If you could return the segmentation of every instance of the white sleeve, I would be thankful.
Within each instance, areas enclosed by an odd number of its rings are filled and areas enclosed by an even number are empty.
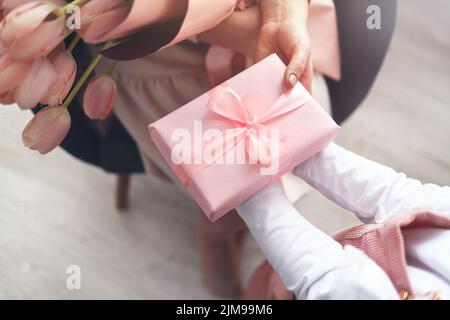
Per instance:
[[[262,190],[237,208],[239,213],[246,223],[268,260],[279,275],[287,289],[295,294],[298,299],[397,299],[398,295],[384,271],[361,251],[352,247],[343,248],[340,244],[316,228],[303,218],[288,201],[279,185],[275,184]]]
[[[367,223],[380,223],[397,214],[408,213],[418,210],[429,210],[433,212],[450,216],[450,187],[442,187],[432,184],[423,184],[417,180],[408,178],[402,173],[397,173],[392,169],[352,153],[335,144],[331,143],[327,148],[295,168],[294,173],[306,181],[325,196],[345,208],[353,212],[363,221]]]

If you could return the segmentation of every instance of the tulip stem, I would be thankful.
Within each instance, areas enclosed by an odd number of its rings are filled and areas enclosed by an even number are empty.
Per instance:
[[[67,109],[88,78],[102,58],[103,58],[103,55],[99,54],[96,55],[96,56],[91,62],[78,81],[62,105],[62,107],[63,107]]]
[[[66,5],[65,8],[69,7],[70,6],[81,6],[85,4],[85,3],[89,1],[87,0],[75,0],[71,2]]]
[[[117,66],[118,62],[117,60],[113,60],[108,69],[106,73],[106,75],[110,76],[111,77],[115,70]]]
[[[76,36],[71,42],[69,46],[66,51],[69,53],[73,53],[72,52],[80,40],[81,39],[79,35],[76,35]]]
[[[55,17],[59,17],[64,16],[67,14],[67,10],[68,8],[76,6],[76,7],[80,7],[89,1],[90,0],[75,0],[61,7],[59,7],[54,10],[53,9],[53,14]]]

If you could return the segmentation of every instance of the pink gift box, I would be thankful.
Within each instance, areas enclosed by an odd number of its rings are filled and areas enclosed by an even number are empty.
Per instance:
[[[291,90],[286,89],[283,84],[285,66],[278,56],[274,54],[159,120],[148,126],[151,138],[178,178],[210,220],[215,221],[240,204],[265,186],[321,150],[336,137],[340,128],[299,83]],[[229,142],[226,137],[234,137]],[[192,157],[182,157],[190,154]],[[214,151],[208,153],[204,150]],[[258,152],[254,150],[267,150]]]

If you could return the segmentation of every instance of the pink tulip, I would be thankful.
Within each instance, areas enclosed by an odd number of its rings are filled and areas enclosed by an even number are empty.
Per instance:
[[[12,10],[4,19],[1,37],[2,42],[8,47],[14,41],[39,27],[43,20],[47,18],[54,9],[50,4],[46,4],[43,6],[41,2],[33,1],[32,2],[22,5]]]
[[[256,2],[256,0],[238,0],[236,6],[236,10],[238,11],[242,11],[255,4]]]
[[[74,82],[76,75],[77,67],[76,62],[72,56],[65,51],[61,51],[61,52],[54,55],[49,56],[49,58],[58,72],[57,79],[56,81],[47,93],[46,97],[39,102],[50,105],[56,105],[61,104],[69,92]]]
[[[42,57],[33,61],[29,70],[26,76],[15,92],[15,96],[17,103],[21,109],[28,109],[33,108],[41,101],[46,98],[47,94],[58,79],[58,74],[59,70],[55,69],[54,65],[46,58]]]
[[[15,102],[15,92],[13,91],[8,91],[1,95],[0,96],[0,103],[4,105],[8,105],[16,103]]]
[[[124,0],[90,0],[88,3],[81,7],[81,29],[79,33],[80,35],[86,42],[93,43],[103,42],[110,39],[101,39],[104,35],[124,21],[128,14],[130,8],[129,3],[131,2]]]
[[[0,1],[1,3],[0,7],[4,10],[3,11],[7,13],[20,6],[28,3],[36,1],[37,0],[2,0],[4,1]]]
[[[47,107],[38,112],[27,125],[24,130],[22,135],[22,139],[25,146],[42,154],[46,154],[56,148],[65,138],[70,128],[71,122],[70,115],[66,108],[60,106],[56,107]]]
[[[31,60],[46,55],[56,47],[59,43],[63,41],[65,34],[65,15],[56,16],[54,13],[58,7],[50,2],[36,2],[27,3],[18,7],[7,14],[2,23],[1,40],[14,60]]]
[[[3,45],[1,41],[0,42],[0,56],[4,55],[7,51],[6,49]]]
[[[15,9],[26,4],[29,4],[34,2],[38,2],[38,0],[0,0],[0,11],[4,12],[4,16],[5,16],[10,12]],[[53,4],[58,7],[62,7],[67,4],[64,0],[41,0],[40,2],[44,1]]]
[[[0,41],[0,72],[2,72],[6,67],[12,63],[12,61],[11,57]]]
[[[13,62],[5,67],[3,70],[0,70],[0,95],[2,95],[17,88],[26,76],[31,65],[31,62]]]
[[[100,75],[95,77],[94,77],[88,85],[84,93],[83,102],[83,106],[85,114],[91,119],[102,119],[106,118],[112,110],[115,100],[117,92],[117,86],[113,78],[109,76],[105,75]]]
[[[2,18],[11,11],[18,7],[32,2],[36,2],[38,0],[0,0],[0,12],[3,13],[3,16],[0,15],[0,18]],[[63,7],[66,3],[62,0],[46,0],[44,1],[50,2],[54,4],[59,7]]]
[[[4,47],[0,41],[0,75],[4,70],[11,62],[10,56],[9,55]],[[0,103],[3,104],[9,104],[10,98],[12,96],[14,96],[14,92],[8,91],[7,91],[2,94],[0,94]],[[1,0],[0,1],[0,6],[1,4]]]

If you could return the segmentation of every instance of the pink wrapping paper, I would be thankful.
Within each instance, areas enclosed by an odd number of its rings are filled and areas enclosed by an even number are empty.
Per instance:
[[[149,131],[151,138],[158,148],[167,162],[173,169],[179,180],[189,192],[210,220],[215,221],[250,197],[259,190],[270,183],[275,179],[323,149],[339,133],[339,127],[301,85],[297,84],[295,92],[301,95],[299,99],[299,107],[282,116],[275,118],[265,124],[272,129],[278,129],[283,137],[280,147],[281,153],[285,154],[278,170],[274,176],[261,175],[260,164],[214,164],[207,166],[199,166],[187,164],[176,164],[172,162],[171,152],[178,142],[172,140],[172,135],[176,129],[185,129],[194,136],[194,122],[201,121],[203,125],[203,131],[212,128],[222,130],[235,128],[235,124],[217,115],[207,108],[214,91],[210,91],[149,126]],[[259,104],[265,103],[269,107],[286,94],[287,89],[283,86],[284,64],[276,55],[272,55],[225,82],[240,98],[259,91],[264,93],[264,101],[258,101]]]
[[[127,18],[122,23],[103,36],[104,40],[116,39],[125,36],[130,33],[148,26],[158,21],[163,12],[166,12],[167,5],[167,1],[161,0],[156,1],[142,0],[134,0]],[[183,6],[185,11],[187,11],[188,4],[190,0],[180,0],[180,6]]]
[[[137,30],[143,30],[140,35],[130,37],[123,42],[120,42],[109,49],[102,51],[108,56],[122,60],[132,59],[148,54],[165,47],[170,46],[204,31],[213,28],[230,15],[234,10],[237,0],[179,0],[181,6],[183,6],[184,16],[180,19],[174,19],[167,21],[160,21],[161,14],[167,8],[166,1],[162,0],[153,1],[147,0],[134,0],[132,7],[128,16],[121,24],[103,36],[103,40],[117,39],[128,35]],[[146,44],[146,40],[156,42],[153,45]]]

